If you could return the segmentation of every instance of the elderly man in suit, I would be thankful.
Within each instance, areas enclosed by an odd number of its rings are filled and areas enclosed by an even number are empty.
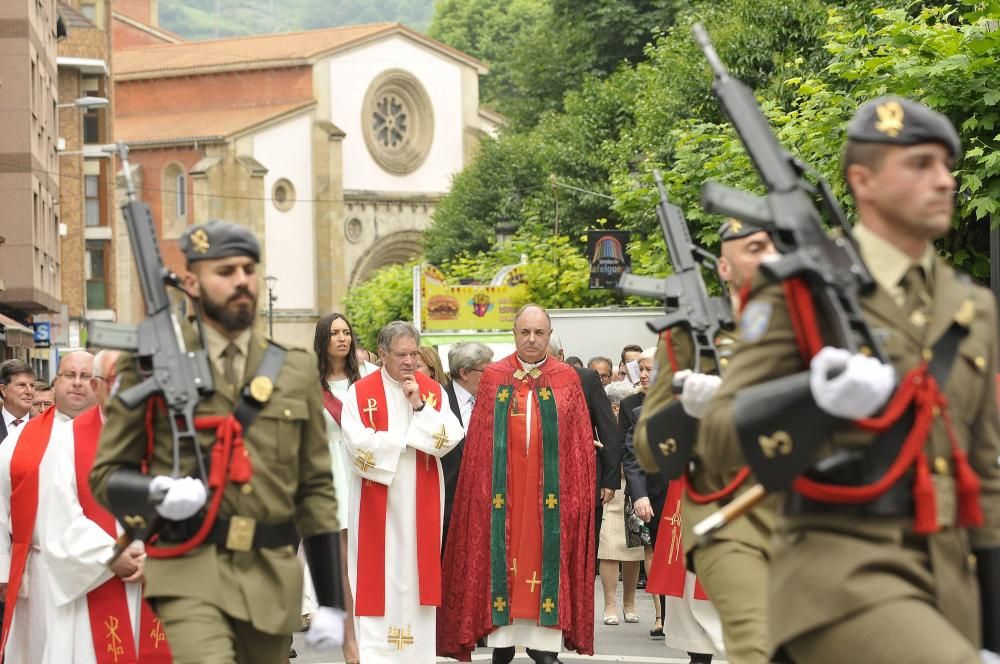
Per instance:
[[[448,395],[450,406],[463,428],[467,431],[483,371],[492,361],[494,353],[488,346],[479,342],[462,342],[452,346],[448,352],[448,367],[452,381],[444,388]],[[445,484],[445,500],[443,528],[442,553],[446,541],[453,503],[462,457],[464,437],[452,452],[441,458]]]

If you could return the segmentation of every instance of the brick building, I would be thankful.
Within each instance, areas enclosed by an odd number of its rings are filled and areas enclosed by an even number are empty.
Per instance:
[[[61,29],[55,0],[4,0],[0,5],[0,82],[4,91],[0,98],[0,191],[4,204],[0,222],[0,359],[15,357],[28,360],[33,345],[32,336],[26,326],[32,314],[60,309],[61,276],[58,160],[56,154],[58,135],[57,38]]]
[[[113,138],[113,93],[110,76],[111,48],[111,14],[108,0],[59,0],[59,10],[70,34],[58,45],[59,95],[64,101],[59,124],[63,147],[60,153],[60,212],[65,231],[62,241],[62,302],[66,306],[71,327],[75,329],[91,319],[114,320],[116,307],[114,267],[114,223],[117,213],[114,197],[115,160],[112,154],[101,149]],[[106,100],[105,105],[77,106],[72,102],[83,99]]]
[[[263,240],[262,274],[276,277],[275,337],[309,346],[318,316],[340,308],[347,289],[383,265],[406,261],[420,253],[420,236],[455,174],[470,161],[482,137],[496,131],[497,117],[479,106],[478,81],[487,70],[481,62],[403,26],[391,23],[184,43],[155,25],[155,1],[115,0],[115,136],[129,144],[142,198],[151,205],[168,266],[183,267],[176,240],[188,225],[220,217],[246,224]],[[135,321],[141,314],[141,297],[123,284],[118,290],[120,319]]]

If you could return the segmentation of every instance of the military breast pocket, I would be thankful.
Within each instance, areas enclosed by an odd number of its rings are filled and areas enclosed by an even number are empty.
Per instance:
[[[258,454],[266,462],[286,463],[296,458],[299,449],[303,428],[308,417],[308,410],[306,402],[289,399],[274,399],[265,406],[258,416],[257,422],[251,427],[253,444]]]
[[[989,367],[987,348],[985,344],[970,340],[960,346],[958,356],[955,361],[947,385],[947,394],[952,413],[960,417],[966,422],[970,422],[979,412],[986,387],[986,380],[993,380],[993,377],[988,375]]]

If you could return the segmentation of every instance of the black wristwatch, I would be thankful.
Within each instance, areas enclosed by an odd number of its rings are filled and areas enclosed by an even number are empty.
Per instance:
[[[426,405],[426,401],[422,400],[420,406],[416,408],[413,408],[414,412],[419,412],[423,410]]]

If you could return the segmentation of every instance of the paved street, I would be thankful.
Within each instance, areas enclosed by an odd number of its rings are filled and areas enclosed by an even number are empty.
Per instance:
[[[569,653],[561,655],[560,659],[566,662],[588,662],[594,664],[608,664],[622,662],[669,664],[687,664],[689,660],[685,653],[666,648],[662,640],[654,641],[647,635],[653,623],[654,611],[651,599],[642,591],[638,591],[637,599],[641,622],[634,624],[622,623],[616,627],[603,625],[603,596],[599,581],[595,584],[595,657],[585,657]],[[294,644],[299,655],[292,664],[343,664],[343,658],[340,650],[319,654],[308,651],[304,643],[303,635],[297,633]],[[490,662],[490,649],[480,649],[473,656],[474,661]],[[520,651],[514,662],[528,662],[532,661]],[[621,622],[621,588],[619,583],[618,607]],[[441,658],[440,662],[455,661]]]

